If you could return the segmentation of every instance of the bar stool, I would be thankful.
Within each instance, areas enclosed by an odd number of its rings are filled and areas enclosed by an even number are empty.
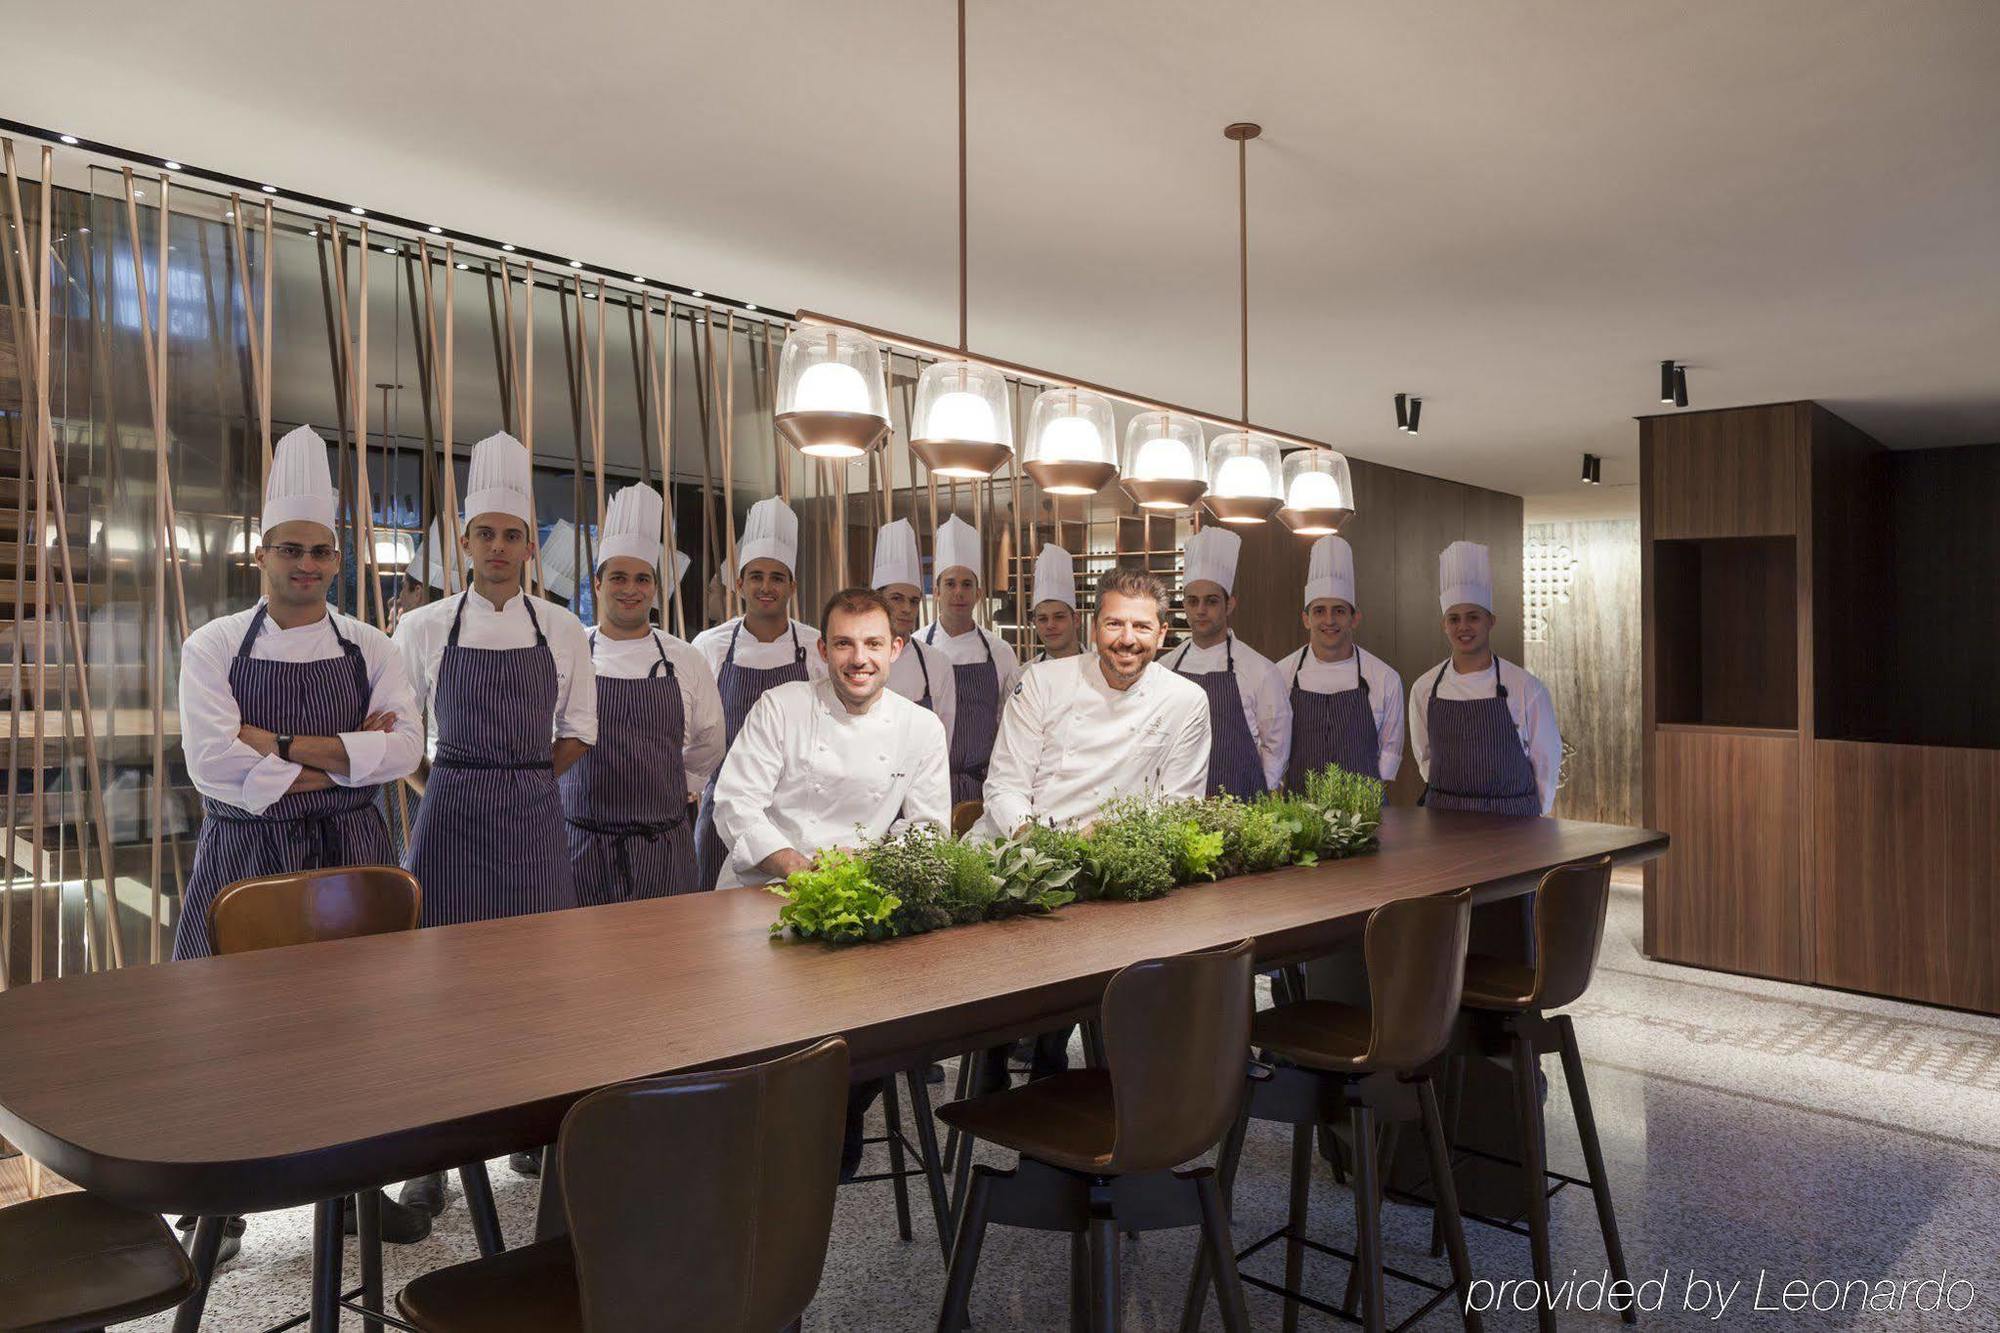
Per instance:
[[[12,1333],[85,1333],[172,1308],[198,1290],[201,1283],[189,1258],[159,1215],[116,1204],[88,1193],[64,1193],[0,1208],[0,1328]]]
[[[349,866],[324,868],[236,881],[217,895],[210,908],[210,926],[217,953],[226,955],[417,929],[422,889],[413,875],[395,866]],[[369,1190],[353,1196],[361,1275],[360,1288],[342,1292],[342,1198],[315,1204],[313,1302],[318,1318],[337,1320],[340,1305],[365,1314],[383,1311],[380,1191]],[[481,1253],[491,1253],[503,1248],[499,1221],[483,1161],[458,1168]],[[193,1254],[204,1294],[214,1269],[224,1218],[203,1218],[197,1225]],[[370,1333],[380,1325],[371,1319]]]
[[[1535,1278],[1546,1292],[1552,1288],[1552,1265],[1547,1180],[1590,1185],[1613,1279],[1628,1278],[1597,1130],[1571,1017],[1545,1011],[1573,1004],[1588,988],[1602,939],[1608,905],[1611,859],[1606,857],[1557,867],[1544,874],[1533,899],[1534,963],[1525,964],[1472,954],[1466,961],[1462,1003],[1468,1020],[1470,1049],[1511,1069],[1516,1113],[1522,1130],[1519,1161],[1528,1208],[1527,1229]],[[1542,1055],[1554,1052],[1560,1056],[1589,1177],[1585,1183],[1546,1170],[1543,1109],[1538,1077]],[[1546,1331],[1556,1327],[1553,1311],[1543,1301],[1539,1325]],[[1636,1323],[1636,1311],[1628,1304],[1621,1314],[1626,1324]],[[1505,1229],[1519,1231],[1513,1224],[1498,1222]]]
[[[847,1043],[837,1036],[763,1064],[635,1081],[600,1090],[579,1101],[565,1116],[557,1143],[570,1234],[421,1275],[398,1293],[403,1318],[423,1333],[598,1333],[639,1329],[764,1333],[795,1326],[818,1287],[831,1227],[848,1078]]]
[[[1226,949],[1136,963],[1117,972],[1105,990],[1101,1011],[1107,1067],[1069,1071],[1010,1090],[946,1105],[938,1115],[967,1135],[1020,1153],[1017,1168],[1002,1171],[981,1163],[972,1170],[938,1329],[952,1333],[964,1325],[985,1228],[991,1222],[1071,1234],[1071,1323],[1105,1331],[1119,1326],[1119,1232],[1201,1225],[1202,1245],[1222,1275],[1219,1292],[1225,1328],[1248,1329],[1242,1291],[1237,1282],[1226,1212],[1213,1168],[1173,1169],[1208,1152],[1228,1128],[1240,1096],[1250,1025],[1253,943],[1247,940]]]
[[[1284,1296],[1284,1329],[1296,1330],[1301,1305],[1346,1318],[1359,1296],[1364,1327],[1376,1333],[1385,1328],[1385,1273],[1435,1293],[1403,1326],[1414,1323],[1456,1291],[1467,1330],[1478,1333],[1482,1321],[1463,1305],[1471,1277],[1436,1094],[1427,1068],[1447,1049],[1458,1010],[1470,916],[1470,891],[1390,902],[1369,913],[1363,945],[1371,994],[1368,1010],[1328,1000],[1301,999],[1256,1013],[1250,1040],[1274,1066],[1253,1068],[1244,1106],[1223,1150],[1223,1191],[1231,1194],[1251,1118],[1293,1125],[1288,1223],[1234,1255],[1239,1262],[1281,1238],[1286,1242],[1285,1280],[1282,1287],[1245,1274],[1240,1280]],[[1392,1124],[1415,1121],[1422,1129],[1440,1198],[1437,1212],[1450,1254],[1453,1284],[1447,1287],[1386,1267],[1381,1236],[1378,1126],[1385,1120]],[[1306,1236],[1315,1130],[1345,1112],[1352,1134],[1358,1255],[1321,1244]],[[1351,1267],[1345,1309],[1337,1309],[1300,1293],[1306,1249],[1349,1260]],[[1184,1308],[1182,1330],[1198,1329],[1208,1280],[1206,1263],[1198,1259]]]

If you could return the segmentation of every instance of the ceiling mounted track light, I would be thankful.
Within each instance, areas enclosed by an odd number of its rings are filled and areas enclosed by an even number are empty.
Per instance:
[[[1687,368],[1683,365],[1676,364],[1674,368],[1673,385],[1673,399],[1675,407],[1684,408],[1689,405],[1689,398],[1687,376]]]
[[[1688,367],[1673,360],[1665,360],[1660,363],[1660,403],[1685,408],[1689,404],[1686,372]]]
[[[1397,427],[1399,431],[1409,431],[1408,398],[1407,393],[1396,393],[1394,399]]]
[[[1660,384],[1659,401],[1663,404],[1672,404],[1675,398],[1675,362],[1671,360],[1663,360],[1660,364]]]
[[[1407,432],[1414,435],[1420,432],[1420,419],[1423,400],[1419,397],[1411,396],[1409,402]]]
[[[1588,453],[1583,453],[1581,481],[1586,484],[1596,485],[1601,484],[1601,457]]]

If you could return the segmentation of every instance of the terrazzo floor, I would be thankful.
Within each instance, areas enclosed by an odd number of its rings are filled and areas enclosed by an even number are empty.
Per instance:
[[[1615,890],[1599,971],[1575,1015],[1633,1277],[1660,1280],[1660,1307],[1640,1316],[1648,1328],[1984,1330],[2000,1329],[2000,1020],[1651,963],[1641,957],[1639,890],[1622,882]],[[804,1320],[807,1330],[919,1330],[934,1326],[944,1273],[923,1191],[913,1191],[914,1241],[898,1241],[889,1186],[877,1183],[842,1189],[819,1296]],[[252,1218],[241,1257],[219,1274],[204,1328],[247,1333],[301,1310],[308,1290],[308,1209]],[[1066,1239],[999,1228],[989,1231],[973,1301],[978,1329],[1055,1329],[1066,1325]],[[1194,1235],[1162,1231],[1124,1242],[1127,1328],[1176,1328]],[[1253,1126],[1237,1191],[1236,1236],[1261,1236],[1283,1221],[1288,1140],[1277,1126]],[[1567,1188],[1552,1199],[1557,1279],[1599,1277],[1605,1261],[1588,1192]],[[1927,1310],[1935,1289],[1899,1285],[1903,1308],[1868,1310],[1850,1285],[1845,1309],[1754,1309],[1776,1305],[1788,1280],[1912,1284],[1946,1274],[1936,1294],[1966,1308]],[[419,1272],[475,1254],[464,1207],[455,1199],[426,1242],[387,1250],[390,1289]],[[1428,1212],[1390,1203],[1384,1225],[1392,1264],[1442,1278],[1443,1263],[1427,1258]],[[1352,1198],[1319,1164],[1312,1210],[1312,1233],[1334,1245],[1352,1247]],[[1476,1225],[1468,1235],[1475,1272],[1496,1279],[1527,1275],[1526,1241]],[[1583,1174],[1558,1061],[1547,1060],[1552,1167]],[[496,1161],[490,1170],[509,1240],[530,1235],[537,1186]],[[1337,1304],[1346,1278],[1339,1260],[1308,1259],[1307,1291]],[[1564,1309],[1562,1327],[1613,1329],[1615,1314]],[[1279,1327],[1278,1300],[1250,1291],[1253,1326]],[[1504,1309],[1486,1314],[1487,1329],[1534,1328],[1533,1317]],[[1734,1292],[1725,1310],[1689,1308],[1714,1282]],[[1275,1248],[1248,1263],[1245,1271],[1278,1277],[1283,1255]],[[1417,1295],[1390,1283],[1391,1320],[1416,1308]],[[1449,1305],[1429,1315],[1422,1328],[1456,1327]],[[1334,1320],[1305,1311],[1302,1327],[1332,1327]],[[165,1315],[129,1327],[166,1331]]]

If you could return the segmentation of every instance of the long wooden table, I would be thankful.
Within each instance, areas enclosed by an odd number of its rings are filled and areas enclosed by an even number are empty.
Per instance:
[[[1281,965],[1325,953],[1383,902],[1472,886],[1479,901],[1526,892],[1549,866],[1608,853],[1623,863],[1657,857],[1668,839],[1644,828],[1400,809],[1387,811],[1375,855],[1185,888],[1153,903],[1078,903],[1049,918],[1022,918],[847,949],[770,939],[777,899],[760,889],[724,891],[58,979],[0,994],[0,1130],[45,1165],[88,1189],[159,1212],[244,1213],[302,1204],[552,1141],[565,1108],[594,1088],[637,1077],[743,1060],[837,1032],[848,1036],[857,1075],[883,1072],[1092,1009],[1116,970],[1139,959],[1200,950],[1254,935],[1261,965]]]

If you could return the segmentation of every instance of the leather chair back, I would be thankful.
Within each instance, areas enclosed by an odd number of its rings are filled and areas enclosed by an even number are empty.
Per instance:
[[[217,953],[224,954],[416,929],[420,917],[421,889],[413,874],[393,866],[346,866],[246,879],[227,886],[210,905],[210,926]]]
[[[1538,887],[1534,908],[1536,947],[1535,989],[1531,1009],[1558,1008],[1575,1002],[1588,987],[1601,944],[1608,906],[1611,859],[1608,855],[1589,861],[1559,866],[1547,872]]]
[[[1253,941],[1246,940],[1228,948],[1134,963],[1116,974],[1105,991],[1101,1011],[1104,1048],[1112,1084],[1116,1121],[1110,1173],[1123,1174],[1159,1170],[1185,1163],[1214,1147],[1233,1122],[1242,1093],[1253,1002]]]
[[[705,1333],[772,1333],[799,1318],[818,1288],[832,1221],[849,1076],[845,1039],[832,1037],[763,1064],[635,1081],[600,1090],[577,1103],[565,1117],[557,1145],[585,1325],[588,1330],[701,1330]]]
[[[957,802],[952,808],[950,819],[953,837],[962,837],[976,824],[983,814],[983,801],[974,799]]]
[[[1370,992],[1370,1044],[1365,1063],[1372,1068],[1407,1070],[1425,1065],[1443,1051],[1449,1039],[1461,999],[1469,931],[1470,890],[1401,900],[1384,904],[1372,911],[1365,926],[1364,949]]]

